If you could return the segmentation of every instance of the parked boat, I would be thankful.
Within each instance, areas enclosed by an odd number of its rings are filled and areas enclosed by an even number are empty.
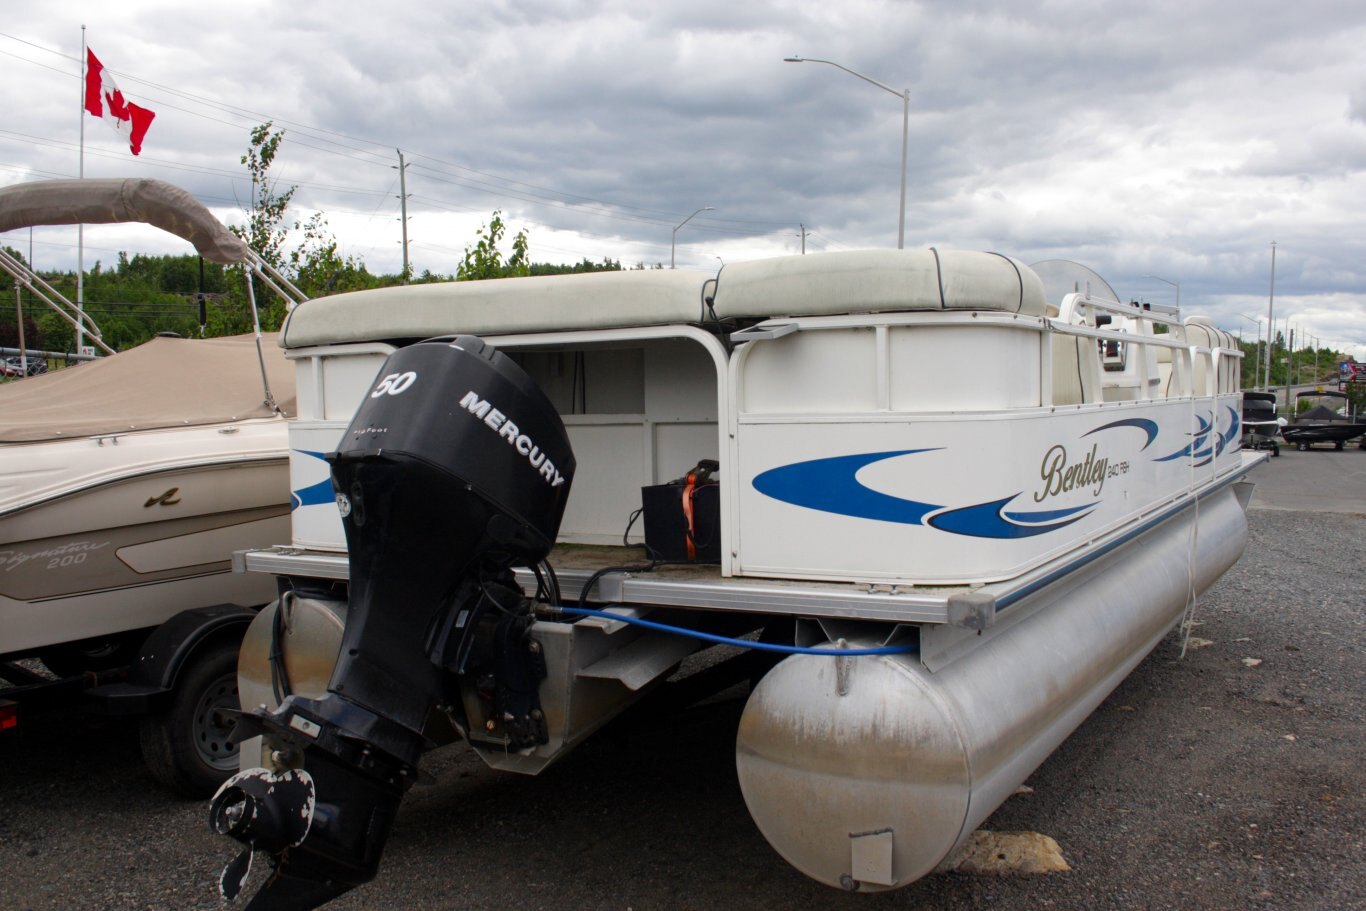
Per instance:
[[[90,640],[112,645],[131,632],[130,642],[186,608],[220,603],[263,604],[275,595],[268,578],[231,573],[232,551],[280,540],[288,531],[289,499],[287,413],[294,409],[294,372],[277,347],[271,346],[267,363],[279,411],[265,405],[255,339],[248,335],[217,339],[156,338],[134,349],[0,388],[0,654],[41,652],[60,670],[76,670]]]
[[[1266,455],[1241,449],[1240,357],[1236,341],[1204,320],[1122,301],[1092,272],[1063,263],[1035,269],[997,254],[929,250],[834,253],[726,265],[718,274],[648,271],[412,286],[331,296],[294,309],[281,336],[300,373],[299,418],[291,427],[295,492],[292,541],[243,555],[244,569],[280,575],[291,593],[260,614],[244,640],[238,679],[257,741],[210,805],[211,825],[243,844],[220,881],[225,896],[240,892],[255,852],[275,866],[249,908],[312,909],[374,876],[399,803],[429,742],[463,738],[491,767],[535,775],[671,676],[684,656],[717,640],[778,654],[750,696],[737,730],[736,761],[745,804],[774,849],[807,875],[838,888],[875,892],[913,883],[959,845],[1181,620],[1199,594],[1240,557],[1246,536],[1246,472]],[[720,529],[716,564],[698,563],[704,529]]]
[[[1318,444],[1332,444],[1334,449],[1342,450],[1348,441],[1366,435],[1366,422],[1354,420],[1345,413],[1349,400],[1345,393],[1329,390],[1299,392],[1296,397],[1296,415],[1290,423],[1282,428],[1282,435],[1286,442],[1294,444],[1298,450],[1306,451]],[[1313,402],[1312,406],[1301,412],[1300,405],[1305,402]]]
[[[1276,416],[1276,404],[1277,398],[1275,394],[1250,391],[1243,391],[1242,417],[1244,440],[1244,445],[1251,449],[1269,450],[1273,457],[1279,456],[1279,445],[1276,439],[1285,423],[1284,419]]]
[[[0,251],[0,266],[108,356],[0,387],[0,684],[0,730],[19,724],[27,706],[40,704],[55,686],[101,704],[105,711],[142,714],[144,754],[152,771],[168,786],[188,794],[210,792],[237,765],[235,664],[240,636],[257,608],[276,594],[270,578],[232,573],[233,551],[277,541],[289,532],[288,416],[294,412],[294,372],[270,337],[261,333],[204,340],[159,337],[127,352],[113,353],[87,315],[10,254]],[[185,191],[148,179],[29,182],[0,189],[0,231],[32,225],[139,221],[155,225],[189,240],[208,260],[241,265],[274,287],[298,294]],[[38,677],[16,660],[39,657],[60,680]]]

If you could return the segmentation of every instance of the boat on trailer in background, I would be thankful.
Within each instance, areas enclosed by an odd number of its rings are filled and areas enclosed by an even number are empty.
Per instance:
[[[1331,444],[1335,450],[1343,450],[1346,443],[1354,439],[1362,438],[1359,447],[1366,448],[1366,422],[1355,420],[1346,413],[1349,401],[1346,393],[1330,390],[1311,390],[1298,393],[1296,397],[1296,416],[1282,428],[1282,436],[1288,443],[1292,443],[1301,451],[1307,451],[1317,444]],[[1301,403],[1310,404],[1308,408],[1301,410]]]
[[[1280,447],[1276,439],[1287,422],[1276,414],[1277,397],[1275,393],[1243,391],[1242,415],[1244,435],[1244,446],[1253,449],[1269,450],[1274,458],[1280,455]]]
[[[294,412],[294,373],[270,334],[207,339],[157,338],[125,352],[112,351],[89,316],[16,258],[0,250],[0,267],[106,353],[104,357],[0,387],[0,723],[0,728],[19,728],[27,712],[70,695],[112,713],[142,715],[142,747],[150,770],[166,785],[185,794],[209,794],[237,767],[235,664],[242,633],[257,609],[277,594],[272,579],[232,573],[232,552],[277,541],[289,531],[288,415]],[[305,299],[185,191],[158,180],[33,181],[0,189],[0,229],[80,223],[146,222],[190,241],[202,256],[214,262],[242,265],[295,302]],[[54,681],[23,662],[39,658],[58,679]]]
[[[291,311],[280,340],[298,370],[299,416],[291,425],[292,540],[238,555],[241,570],[278,575],[287,594],[259,615],[245,638],[238,672],[248,728],[261,739],[242,748],[243,768],[212,800],[211,825],[243,846],[220,880],[225,897],[241,892],[256,852],[274,866],[250,908],[311,909],[375,876],[396,809],[428,743],[462,739],[492,767],[535,775],[671,676],[690,652],[736,637],[774,657],[750,694],[737,730],[736,760],[745,803],[765,838],[802,873],[836,888],[880,892],[925,876],[976,828],[1191,610],[1197,596],[1240,558],[1246,537],[1247,471],[1266,455],[1242,450],[1239,346],[1207,321],[1119,300],[1098,275],[1072,263],[1027,264],[993,253],[925,250],[834,253],[726,265],[718,274],[646,271],[407,286],[315,299]],[[712,530],[720,537],[713,564],[699,561]]]

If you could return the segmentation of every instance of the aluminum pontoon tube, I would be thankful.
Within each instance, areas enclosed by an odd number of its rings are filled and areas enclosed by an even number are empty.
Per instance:
[[[1246,518],[1233,489],[1224,488],[1139,538],[1003,614],[1001,628],[968,653],[932,673],[914,655],[849,660],[842,676],[832,658],[793,655],[765,676],[750,697],[740,723],[736,753],[740,784],[751,814],[768,841],[789,863],[818,881],[841,888],[877,891],[905,886],[931,871],[1013,792],[1182,618],[1191,582],[1201,592],[1240,558],[1246,538]],[[1191,574],[1192,526],[1199,519]]]

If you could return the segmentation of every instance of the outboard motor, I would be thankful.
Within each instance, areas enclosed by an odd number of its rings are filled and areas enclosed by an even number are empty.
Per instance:
[[[510,749],[527,749],[547,740],[537,689],[546,672],[539,645],[531,638],[532,612],[510,569],[543,561],[556,537],[576,464],[557,411],[530,378],[506,356],[471,335],[428,340],[399,350],[389,358],[328,462],[347,540],[350,571],[349,603],[339,656],[325,696],[315,699],[289,694],[274,713],[263,710],[242,716],[243,736],[262,733],[275,768],[244,770],[224,784],[210,804],[211,828],[243,843],[246,849],[224,870],[220,888],[227,899],[242,890],[254,851],[267,852],[275,870],[247,907],[249,911],[313,909],[373,877],[402,796],[415,779],[425,722],[434,705],[459,705],[460,682],[475,679]]]

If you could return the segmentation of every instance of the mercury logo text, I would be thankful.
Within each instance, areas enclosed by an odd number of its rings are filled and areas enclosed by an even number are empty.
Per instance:
[[[459,404],[470,413],[482,419],[483,423],[514,447],[519,454],[526,457],[531,465],[551,487],[559,487],[564,483],[565,478],[534,442],[500,411],[473,391],[468,391]]]

